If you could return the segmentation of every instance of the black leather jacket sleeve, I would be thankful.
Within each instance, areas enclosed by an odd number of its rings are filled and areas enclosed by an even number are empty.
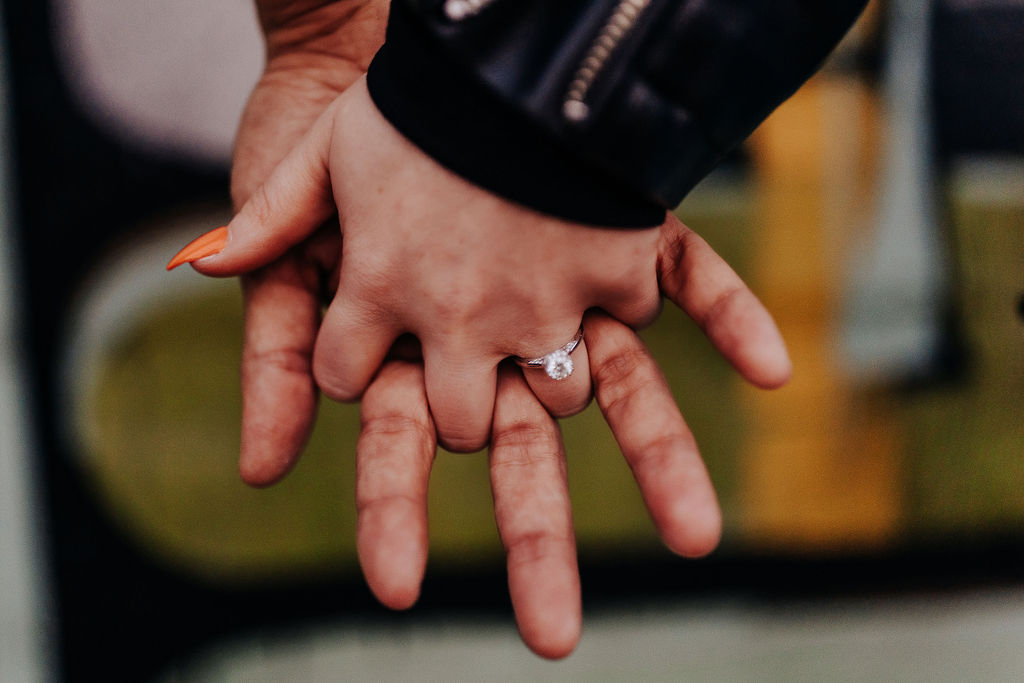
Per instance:
[[[494,193],[548,214],[595,225],[639,227],[656,225],[735,146],[814,73],[862,10],[867,0],[393,0],[385,44],[370,65],[368,84],[372,98],[386,118],[409,139],[444,166]]]

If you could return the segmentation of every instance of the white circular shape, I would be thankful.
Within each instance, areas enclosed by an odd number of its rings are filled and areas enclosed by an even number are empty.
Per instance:
[[[565,101],[563,105],[563,114],[568,120],[577,123],[582,122],[588,118],[589,114],[589,108],[584,102],[577,100],[571,99]]]
[[[548,376],[552,379],[557,381],[566,379],[571,375],[574,369],[574,365],[569,353],[562,349],[560,349],[545,356],[544,369]]]
[[[447,17],[453,21],[460,21],[472,14],[473,8],[470,3],[465,0],[448,0],[444,6],[444,10]]]

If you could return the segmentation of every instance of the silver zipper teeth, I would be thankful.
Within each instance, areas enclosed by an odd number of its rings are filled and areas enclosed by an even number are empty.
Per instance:
[[[495,1],[493,0],[446,0],[443,6],[444,13],[449,20],[454,21],[461,21],[477,14]]]
[[[586,100],[590,90],[614,51],[636,24],[651,0],[621,0],[602,29],[593,42],[576,71],[563,99],[563,115],[569,121],[578,123],[587,119],[590,113]]]

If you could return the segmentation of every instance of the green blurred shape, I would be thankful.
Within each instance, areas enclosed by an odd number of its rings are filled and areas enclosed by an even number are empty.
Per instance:
[[[959,535],[1020,533],[1024,526],[1024,270],[1024,162],[1019,160],[1004,167],[991,162],[969,165],[965,172],[954,173],[949,185],[951,238],[954,274],[953,301],[966,356],[964,373],[954,381],[901,397],[907,431],[906,446],[910,515],[918,535],[935,536],[953,531]]]

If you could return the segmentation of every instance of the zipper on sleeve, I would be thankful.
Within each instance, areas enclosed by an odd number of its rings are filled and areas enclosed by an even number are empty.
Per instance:
[[[651,0],[621,0],[616,7],[592,43],[574,74],[563,99],[563,116],[569,121],[576,123],[583,122],[589,117],[590,109],[586,101],[593,85],[606,66],[612,54],[634,27]],[[470,0],[448,0],[452,2],[470,2]],[[486,3],[490,0],[475,0]]]
[[[446,17],[452,21],[461,21],[477,14],[495,1],[493,0],[445,0],[443,7],[443,11]]]

